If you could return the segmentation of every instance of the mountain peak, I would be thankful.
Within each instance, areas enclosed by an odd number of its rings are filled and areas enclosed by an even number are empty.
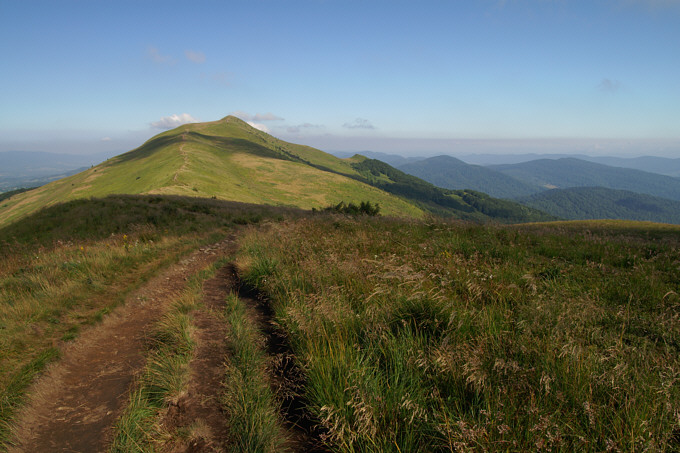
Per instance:
[[[223,118],[215,122],[224,123],[232,123],[234,122],[239,123],[243,123],[247,124],[245,121],[233,115],[228,115]]]

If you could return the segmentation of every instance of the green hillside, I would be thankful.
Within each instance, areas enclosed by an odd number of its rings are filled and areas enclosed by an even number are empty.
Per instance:
[[[309,209],[345,201],[369,200],[380,205],[382,214],[412,217],[422,217],[423,211],[407,201],[345,175],[358,175],[347,162],[312,148],[287,143],[255,129],[237,118],[230,116],[218,121],[207,123],[188,124],[155,136],[138,148],[109,160],[85,171],[9,199],[0,204],[0,226],[43,207],[71,200],[115,194],[156,194],[214,198],[249,203],[299,207]]]
[[[399,169],[409,174],[416,176],[440,187],[451,189],[469,189],[486,193],[494,197],[510,199],[533,194],[544,189],[538,186],[526,183],[507,175],[479,165],[471,165],[450,156],[442,155],[400,165]]]
[[[113,194],[177,195],[308,209],[353,202],[369,201],[380,206],[383,215],[418,218],[430,213],[468,220],[514,222],[549,220],[549,216],[513,202],[499,200],[474,192],[441,189],[381,162],[361,157],[342,159],[310,147],[288,143],[256,129],[236,117],[229,116],[215,122],[187,124],[155,136],[138,148],[108,160],[83,172],[4,200],[0,204],[0,227],[44,207],[77,199],[107,196]]]
[[[520,199],[523,204],[544,211],[561,218],[574,220],[587,219],[608,219],[639,220],[668,223],[680,224],[680,202],[644,194],[598,187],[581,187],[566,189],[554,189]]]

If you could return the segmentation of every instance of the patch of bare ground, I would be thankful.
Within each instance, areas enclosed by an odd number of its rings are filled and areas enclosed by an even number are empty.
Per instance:
[[[61,360],[53,365],[30,389],[27,403],[19,413],[14,431],[14,445],[9,452],[104,452],[110,440],[113,425],[127,402],[129,389],[135,376],[144,367],[146,332],[161,316],[186,284],[188,277],[207,267],[233,247],[233,240],[226,240],[209,247],[204,247],[162,272],[128,297],[125,304],[117,308],[99,324],[86,331],[74,342],[64,347]]]
[[[226,298],[233,288],[233,283],[229,265],[217,270],[216,276],[203,283],[203,308],[193,312],[195,332],[195,343],[194,356],[189,364],[190,372],[188,391],[167,409],[163,422],[166,431],[176,431],[183,430],[189,433],[184,440],[176,440],[174,444],[166,446],[166,451],[174,453],[187,452],[218,452],[226,450],[228,439],[228,422],[222,410],[219,398],[219,394],[224,376],[224,361],[229,352],[225,339],[228,331],[220,313],[224,308]]]
[[[188,155],[184,148],[186,140],[186,132],[182,136],[182,143],[179,147],[179,153],[183,158],[183,162],[181,166],[174,175],[173,180],[175,182],[177,182],[180,173],[185,172],[189,162]]]

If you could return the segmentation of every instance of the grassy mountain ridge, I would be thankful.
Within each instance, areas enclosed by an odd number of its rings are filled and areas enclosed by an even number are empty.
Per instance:
[[[626,190],[674,200],[680,200],[680,178],[676,178],[632,169],[614,167],[573,158],[556,159],[541,159],[518,164],[496,165],[488,167],[528,183],[550,188],[593,187],[599,186],[611,189]]]
[[[551,214],[564,219],[617,219],[651,221],[658,222],[680,224],[680,202],[633,192],[597,187],[576,187],[578,188],[558,189],[549,190],[531,196],[519,199],[521,203]]]
[[[187,124],[157,135],[135,149],[110,159],[97,166],[77,174],[5,200],[0,205],[0,226],[43,207],[76,199],[122,194],[170,195],[213,198],[247,203],[297,207],[307,209],[334,205],[342,201],[351,202],[368,201],[380,205],[382,214],[409,217],[423,217],[427,212],[458,218],[482,221],[494,220],[508,222],[547,220],[551,217],[512,202],[496,200],[481,194],[450,191],[439,188],[377,161],[355,158],[341,159],[311,147],[286,142],[254,128],[238,118],[228,116],[219,121]]]
[[[213,198],[250,203],[300,207],[308,209],[344,201],[370,200],[379,204],[385,214],[419,217],[424,212],[408,202],[346,175],[358,175],[349,163],[312,148],[287,143],[255,129],[235,117],[227,117],[217,122],[188,124],[155,136],[139,147],[78,174],[11,198],[0,204],[0,224],[5,224],[42,207],[80,198],[103,197],[112,194],[161,194]]]
[[[542,190],[541,187],[523,182],[515,178],[482,166],[468,164],[459,159],[449,156],[441,155],[405,164],[398,167],[402,171],[418,177],[438,186],[450,189],[469,189],[486,193],[494,197],[509,199],[532,194]]]

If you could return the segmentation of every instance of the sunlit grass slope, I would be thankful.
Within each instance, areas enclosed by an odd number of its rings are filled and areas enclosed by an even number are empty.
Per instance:
[[[75,199],[105,196],[111,194],[154,194],[185,195],[262,204],[294,206],[308,209],[344,202],[370,201],[380,205],[382,214],[415,217],[423,216],[423,211],[407,201],[364,182],[351,178],[358,174],[349,163],[313,148],[287,143],[255,129],[239,119],[229,116],[217,122],[189,124],[157,135],[138,148],[78,174],[4,200],[0,203],[0,225],[6,224],[46,206]]]
[[[309,409],[323,429],[328,450],[340,452],[583,451],[680,451],[680,266],[680,227],[637,222],[563,222],[515,226],[485,226],[460,223],[426,222],[368,218],[359,219],[318,217],[256,230],[241,238],[241,252],[238,262],[243,277],[271,297],[277,325],[286,331],[296,360],[305,373],[304,393]]]

